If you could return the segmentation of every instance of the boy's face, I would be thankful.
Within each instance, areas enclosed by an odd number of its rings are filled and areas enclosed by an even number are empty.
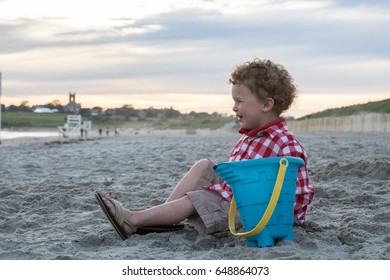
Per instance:
[[[259,101],[254,95],[249,88],[244,85],[240,84],[236,84],[232,86],[232,97],[234,101],[234,105],[233,110],[236,114],[237,117],[240,124],[240,128],[250,130],[257,128],[266,124],[267,122],[266,117],[264,113],[264,102]]]

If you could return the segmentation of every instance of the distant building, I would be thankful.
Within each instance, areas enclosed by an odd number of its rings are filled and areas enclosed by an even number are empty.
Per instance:
[[[35,113],[56,113],[59,111],[56,109],[52,109],[45,107],[38,107],[32,111]]]
[[[111,116],[115,115],[130,116],[134,115],[136,114],[134,108],[127,108],[121,107],[123,108],[114,108],[110,109],[110,108],[106,110],[106,114]]]
[[[92,109],[91,112],[91,116],[100,116],[102,113],[102,109],[100,108],[96,108],[96,107]]]
[[[76,103],[76,93],[73,93],[69,92],[69,102],[68,104],[64,106],[64,112],[70,114],[78,115],[80,113],[81,109],[81,105],[82,104]]]

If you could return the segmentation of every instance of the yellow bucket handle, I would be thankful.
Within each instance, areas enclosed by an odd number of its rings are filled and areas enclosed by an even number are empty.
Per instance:
[[[257,234],[261,232],[267,224],[273,213],[277,203],[282,187],[286,171],[289,164],[287,158],[281,158],[279,162],[279,169],[273,191],[268,205],[263,216],[260,220],[256,227],[251,230],[247,232],[243,232],[237,233],[235,228],[235,224],[234,219],[235,221],[236,207],[236,203],[234,197],[231,202],[229,213],[229,228],[231,233],[236,236],[243,237],[249,237]]]

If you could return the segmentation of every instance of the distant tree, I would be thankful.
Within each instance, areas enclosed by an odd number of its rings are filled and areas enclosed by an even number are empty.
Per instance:
[[[157,117],[157,113],[158,111],[152,107],[149,107],[149,108],[145,110],[147,114],[147,117],[150,118],[155,118]]]
[[[60,100],[56,99],[54,100],[50,103],[46,104],[45,107],[52,109],[56,109],[60,112],[63,112],[64,111],[64,107],[61,104]]]
[[[201,118],[207,118],[211,116],[208,113],[204,112],[200,112],[198,113],[194,111],[191,111],[188,115],[194,118],[200,119]]]
[[[138,112],[135,110],[133,105],[131,104],[125,104],[127,105],[123,105],[121,109],[121,114],[128,118],[129,119],[130,116],[138,116]]]
[[[15,112],[19,111],[19,106],[13,105],[14,104],[10,105],[9,105],[7,109],[7,111],[11,112]]]
[[[90,116],[91,116],[91,109],[87,108],[82,108],[80,111],[80,113],[83,117]]]
[[[122,106],[122,108],[127,109],[134,109],[134,106],[131,104],[126,104]]]
[[[28,106],[29,102],[30,101],[24,100],[23,100],[20,105],[18,109],[18,111],[22,112],[26,112],[30,111],[31,108]]]
[[[93,106],[92,110],[97,110],[95,111],[102,112],[103,110],[103,108],[101,107],[96,107],[98,106],[94,107]]]
[[[168,118],[179,118],[181,114],[180,111],[173,109],[173,107],[172,107],[168,109],[166,109],[165,117]]]

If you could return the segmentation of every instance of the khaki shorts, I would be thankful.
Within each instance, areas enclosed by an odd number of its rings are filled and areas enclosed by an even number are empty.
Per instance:
[[[215,173],[213,168],[214,164],[210,161],[208,168],[205,170],[203,175],[198,182],[195,190],[187,193],[187,195],[198,213],[188,218],[189,223],[201,234],[208,234],[216,232],[220,232],[229,230],[228,223],[228,216],[230,207],[230,203],[223,198],[219,193],[215,191],[202,189],[202,186],[206,186],[217,183],[223,180]],[[235,219],[237,228],[241,227],[241,223],[238,214]]]

